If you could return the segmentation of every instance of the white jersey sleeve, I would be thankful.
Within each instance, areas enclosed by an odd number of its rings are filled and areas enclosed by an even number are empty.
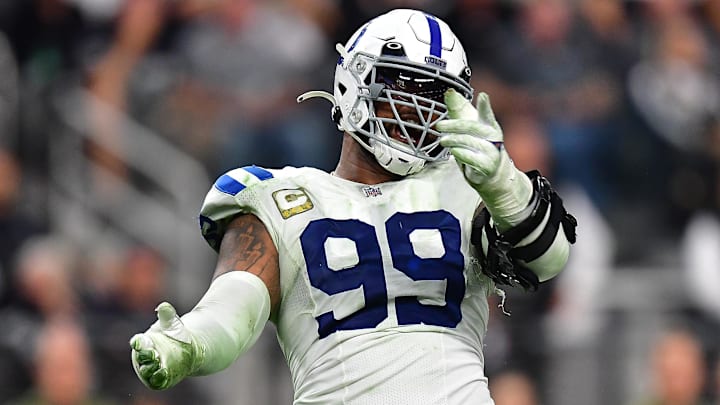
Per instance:
[[[220,177],[207,196],[201,212],[202,234],[216,250],[228,220],[237,214],[250,213],[257,216],[268,229],[279,252],[281,299],[277,323],[278,339],[289,366],[294,384],[294,405],[315,404],[492,404],[484,372],[483,341],[488,320],[487,296],[494,286],[479,270],[470,239],[472,221],[481,198],[466,183],[454,160],[430,164],[421,172],[398,181],[372,185],[354,183],[311,168],[289,168],[272,170],[250,167],[233,170]]]
[[[271,171],[255,166],[248,166],[229,171],[218,178],[206,196],[199,215],[199,223],[202,235],[207,242],[213,249],[218,250],[227,225],[235,216],[242,214],[254,214],[262,219],[265,215],[263,204],[244,203],[240,201],[255,195],[254,187],[266,180],[274,178]]]

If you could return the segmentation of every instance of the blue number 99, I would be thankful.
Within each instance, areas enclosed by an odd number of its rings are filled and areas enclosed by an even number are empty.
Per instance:
[[[340,319],[336,319],[332,310],[322,313],[316,317],[319,336],[323,338],[339,330],[351,330],[375,327],[388,317],[388,295],[380,245],[373,226],[358,220],[338,220],[326,218],[310,222],[300,238],[311,285],[330,296],[362,287],[365,306]],[[443,297],[428,297],[426,292],[422,297],[445,301],[444,305],[421,304],[416,296],[400,296],[395,299],[398,325],[421,324],[456,327],[462,317],[460,306],[465,292],[464,259],[460,249],[460,225],[458,220],[445,210],[431,212],[397,213],[387,220],[385,226],[393,267],[414,281],[427,280],[446,281],[446,286]],[[341,269],[333,269],[328,265],[326,243],[331,238],[347,238],[355,244],[358,261],[352,266]],[[437,230],[444,254],[439,257],[421,257],[414,251],[411,235],[415,230]]]

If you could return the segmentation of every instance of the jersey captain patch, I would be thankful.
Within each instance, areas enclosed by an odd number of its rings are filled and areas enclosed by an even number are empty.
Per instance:
[[[295,215],[311,210],[314,206],[311,200],[303,188],[298,188],[296,189],[284,189],[275,191],[272,195],[276,205],[280,212],[281,215],[285,220]]]

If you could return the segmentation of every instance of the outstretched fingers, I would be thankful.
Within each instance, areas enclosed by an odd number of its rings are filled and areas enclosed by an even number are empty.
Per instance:
[[[443,147],[446,147],[459,163],[470,167],[484,175],[490,175],[496,169],[498,160],[500,157],[499,151],[494,144],[486,140],[470,135],[449,134],[441,138],[440,143]]]
[[[162,389],[166,387],[168,383],[168,370],[165,368],[152,340],[146,334],[142,333],[133,336],[130,341],[130,345],[132,349],[132,360],[133,366],[138,376],[145,385],[152,389]]]
[[[477,120],[477,112],[470,102],[460,93],[451,88],[446,91],[444,95],[444,101],[448,111],[448,117],[451,119]]]
[[[453,133],[445,135],[440,138],[440,144],[444,147],[451,149],[456,149],[456,148],[469,150],[481,154],[495,154],[499,152],[493,143],[482,138],[473,135],[459,134]]]
[[[151,388],[156,389],[165,389],[169,384],[170,379],[169,372],[166,368],[161,368],[153,373],[148,380]]]
[[[440,121],[436,124],[435,129],[440,132],[446,134],[463,134],[477,136],[484,138],[490,138],[496,133],[495,129],[476,120],[454,119],[447,119]]]
[[[156,351],[152,349],[143,349],[136,351],[135,357],[136,357],[138,364],[143,365],[159,362],[159,357]]]
[[[133,355],[137,362],[142,365],[157,361],[159,357],[152,341],[149,337],[141,333],[133,336],[130,341],[131,348],[133,349]]]
[[[138,370],[144,381],[149,381],[155,372],[159,370],[161,366],[159,362],[153,362],[155,363],[144,364],[146,365],[141,365]]]
[[[496,119],[490,103],[489,97],[487,93],[482,92],[478,94],[476,107],[479,116],[482,121],[488,125],[492,126],[495,130],[500,130],[500,127]]]

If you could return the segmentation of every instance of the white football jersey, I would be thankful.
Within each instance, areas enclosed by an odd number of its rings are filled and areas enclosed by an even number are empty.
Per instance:
[[[487,297],[494,285],[481,273],[470,242],[472,217],[481,201],[476,191],[467,185],[454,160],[430,164],[418,174],[396,181],[371,186],[348,181],[313,168],[264,169],[254,166],[232,170],[220,177],[207,195],[199,217],[204,238],[217,250],[226,222],[239,213],[255,214],[267,227],[279,254],[282,296],[277,327],[279,341],[291,371],[295,395],[294,404],[469,404],[492,405],[488,390],[482,350],[488,319]]]

